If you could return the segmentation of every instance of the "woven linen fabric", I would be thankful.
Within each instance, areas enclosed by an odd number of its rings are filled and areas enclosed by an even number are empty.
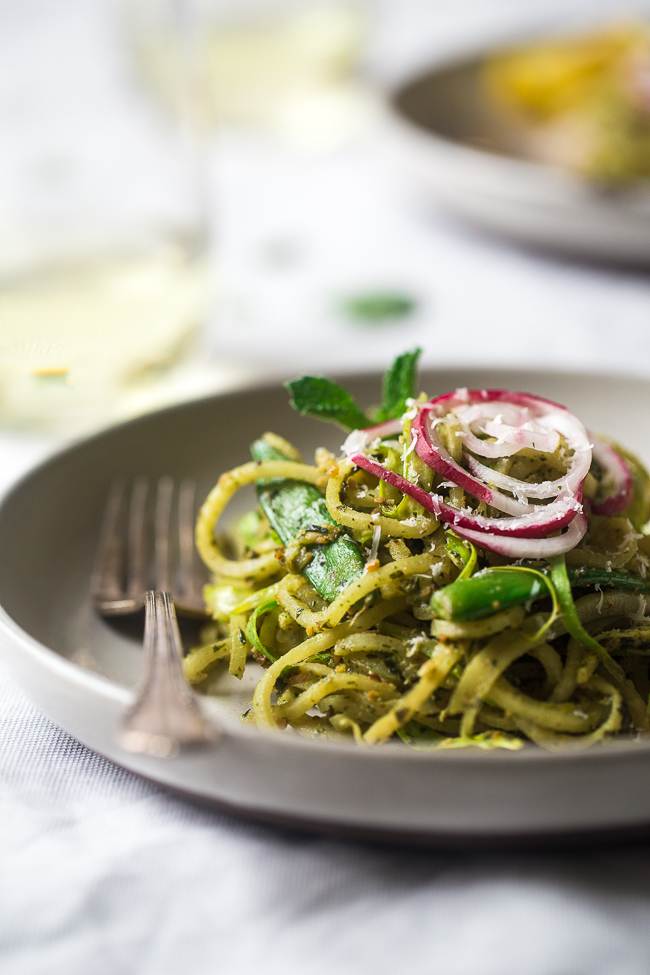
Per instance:
[[[230,975],[319,975],[325,973],[388,975],[406,971],[469,975],[646,975],[650,969],[650,848],[638,847],[561,854],[449,853],[357,844],[249,824],[178,799],[100,758],[40,715],[0,670],[0,972],[4,975],[164,975],[219,973]]]

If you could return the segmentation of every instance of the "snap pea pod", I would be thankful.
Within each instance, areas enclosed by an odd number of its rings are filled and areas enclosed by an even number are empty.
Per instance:
[[[305,531],[331,530],[336,524],[330,515],[323,497],[315,486],[302,482],[285,480],[275,480],[258,484],[257,492],[260,505],[271,526],[285,545],[297,540]],[[316,590],[327,602],[331,602],[339,592],[360,575],[364,571],[365,560],[360,546],[347,534],[343,533],[327,543],[310,545],[311,559],[302,572]],[[279,450],[261,438],[251,445],[251,454],[254,460],[260,461],[288,459]]]
[[[602,587],[615,588],[625,591],[636,592],[650,591],[650,579],[645,579],[623,571],[609,570],[600,568],[582,567],[567,570],[572,588]]]
[[[532,574],[495,569],[486,569],[468,578],[462,578],[433,593],[431,604],[435,616],[444,619],[456,621],[465,621],[477,619],[520,604],[543,595],[547,592],[542,580]]]
[[[508,569],[490,568],[482,571],[469,578],[459,579],[434,593],[430,601],[435,617],[459,622],[483,618],[499,611],[543,597],[548,591],[539,577],[527,572],[518,572]],[[572,587],[581,588],[608,587],[634,592],[650,591],[650,581],[621,571],[609,571],[597,568],[579,568],[569,571],[569,577]]]

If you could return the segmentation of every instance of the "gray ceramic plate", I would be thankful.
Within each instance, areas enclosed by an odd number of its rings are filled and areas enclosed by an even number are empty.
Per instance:
[[[401,84],[391,95],[390,104],[396,128],[395,148],[414,182],[441,205],[488,228],[543,247],[617,262],[650,263],[650,189],[641,187],[618,193],[604,193],[563,169],[528,159],[521,150],[521,139],[486,96],[481,81],[482,64],[490,52],[483,52],[438,65]]]
[[[274,388],[225,394],[168,409],[107,430],[62,451],[28,474],[7,494],[0,507],[0,648],[11,672],[42,711],[83,742],[122,765],[169,786],[252,815],[351,831],[462,841],[628,829],[650,824],[650,743],[619,741],[584,753],[548,754],[531,746],[517,753],[475,752],[417,753],[395,744],[366,750],[346,743],[302,739],[291,733],[264,733],[241,723],[239,716],[249,691],[225,680],[220,697],[207,703],[226,731],[216,746],[163,761],[126,755],[116,744],[115,729],[139,672],[142,654],[136,637],[94,616],[88,601],[89,573],[107,484],[117,474],[195,476],[206,490],[221,470],[244,460],[248,443],[263,429],[275,428],[309,451],[324,440],[336,446],[327,426],[297,417],[288,407],[284,390]],[[591,427],[607,430],[650,460],[647,420],[650,410],[650,385],[642,379],[498,371],[450,370],[427,373],[422,382],[433,393],[463,385],[526,388],[569,404]],[[378,376],[350,381],[361,401],[371,402],[378,392]]]

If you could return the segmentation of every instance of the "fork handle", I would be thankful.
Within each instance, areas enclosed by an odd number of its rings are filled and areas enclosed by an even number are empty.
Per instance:
[[[183,746],[207,744],[215,740],[216,731],[203,715],[198,700],[185,681],[182,669],[182,647],[173,599],[168,592],[149,591],[145,593],[144,674],[135,699],[123,717],[120,742],[126,750],[161,757],[173,756]]]

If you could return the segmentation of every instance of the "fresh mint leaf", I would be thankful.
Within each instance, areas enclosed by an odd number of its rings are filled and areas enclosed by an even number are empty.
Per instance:
[[[416,397],[416,383],[417,365],[422,349],[417,347],[398,356],[384,376],[383,387],[382,404],[376,412],[374,419],[379,422],[400,417],[406,409],[406,399]]]
[[[371,420],[360,408],[350,393],[336,383],[323,377],[305,376],[287,383],[291,404],[299,413],[331,421],[348,430],[367,427],[373,423],[400,417],[406,409],[406,400],[416,395],[416,375],[418,360],[423,350],[416,348],[398,356],[384,376],[382,402]]]
[[[351,395],[339,385],[323,377],[305,376],[285,384],[289,392],[291,404],[299,413],[334,422],[345,429],[349,430],[367,427],[371,424],[370,419],[365,415]]]
[[[402,318],[411,314],[415,309],[417,304],[414,298],[404,292],[382,291],[376,292],[364,292],[348,296],[343,300],[342,305],[343,310],[348,317],[362,323],[368,324],[379,323]]]

